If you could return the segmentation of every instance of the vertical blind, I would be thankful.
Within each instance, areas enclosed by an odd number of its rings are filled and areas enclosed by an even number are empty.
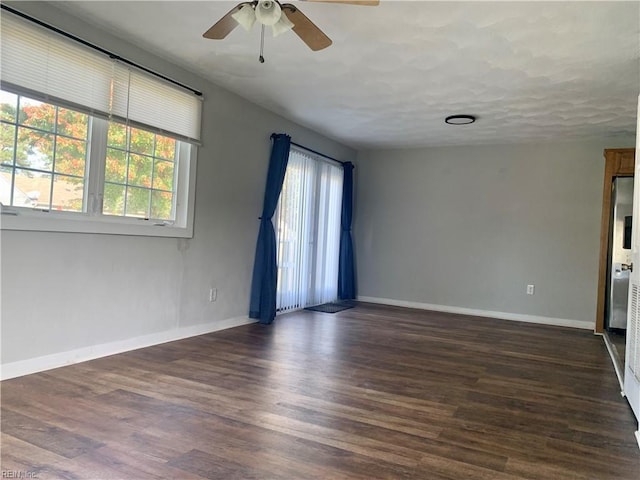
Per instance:
[[[315,258],[316,267],[311,285],[310,305],[317,305],[337,300],[340,232],[340,228],[343,176],[343,168],[320,161],[318,165],[318,192],[316,233]]]
[[[200,140],[201,107],[202,101],[200,96],[128,65],[41,26],[10,13],[2,11],[0,36],[2,47],[0,75],[3,88],[36,97],[41,100],[69,107],[93,115],[119,120],[194,142]]]
[[[337,293],[341,206],[343,175],[341,167],[320,160],[292,147],[282,190],[274,219],[274,224],[276,231],[278,268],[277,307],[278,311],[287,311],[337,300]]]

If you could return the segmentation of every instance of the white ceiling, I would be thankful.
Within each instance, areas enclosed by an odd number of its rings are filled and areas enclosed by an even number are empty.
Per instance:
[[[295,2],[297,6],[333,40],[333,46],[314,53],[292,32],[265,40],[265,64],[258,63],[259,28],[248,33],[239,27],[222,41],[204,39],[201,34],[237,3],[224,1],[104,2],[89,1],[55,2],[57,6],[160,55],[253,102],[355,148],[403,147],[533,141],[545,139],[570,139],[609,135],[629,135],[635,133],[637,97],[640,89],[639,64],[640,2],[411,2],[384,0],[376,7]],[[445,116],[462,113],[477,115],[478,121],[470,126],[449,126],[444,123]]]

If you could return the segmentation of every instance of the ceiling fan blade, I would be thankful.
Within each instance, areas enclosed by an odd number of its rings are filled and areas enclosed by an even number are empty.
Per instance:
[[[335,3],[349,4],[353,5],[368,6],[379,6],[379,0],[304,0],[307,1],[312,2]]]
[[[236,20],[232,16],[233,14],[240,10],[241,7],[245,5],[245,3],[241,3],[235,7],[224,16],[216,23],[202,35],[204,38],[213,39],[224,39],[232,31],[239,25]]]
[[[310,20],[296,7],[290,4],[282,4],[282,10],[294,25],[293,30],[311,50],[316,51],[323,49],[331,45],[332,43],[331,39]]]

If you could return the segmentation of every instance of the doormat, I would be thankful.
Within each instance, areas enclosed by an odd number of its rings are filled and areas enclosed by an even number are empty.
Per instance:
[[[341,300],[343,301],[332,302],[310,307],[306,307],[305,310],[320,312],[325,313],[336,313],[348,309],[352,308],[356,306],[356,302],[351,300]]]

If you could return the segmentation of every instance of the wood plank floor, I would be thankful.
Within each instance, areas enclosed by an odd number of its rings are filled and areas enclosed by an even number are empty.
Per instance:
[[[2,382],[2,478],[23,474],[23,478],[56,479],[373,479],[556,479],[639,480],[640,452],[632,434],[636,427],[631,411],[623,398],[602,339],[584,331],[481,318],[363,304],[335,315],[303,311],[279,317],[273,326],[249,325]]]

